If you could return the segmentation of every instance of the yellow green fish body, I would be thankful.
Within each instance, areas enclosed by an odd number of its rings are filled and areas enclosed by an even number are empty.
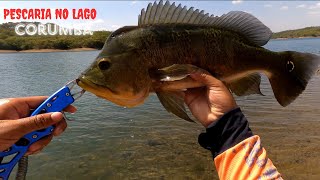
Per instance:
[[[189,79],[188,74],[198,71],[207,71],[217,78],[221,80],[237,95],[261,94],[259,87],[260,83],[260,72],[265,73],[269,79],[276,98],[281,105],[285,106],[291,103],[305,88],[309,80],[316,70],[320,58],[316,55],[289,51],[285,52],[273,52],[260,47],[268,42],[273,33],[257,19],[248,13],[237,11],[233,11],[219,17],[205,15],[202,11],[184,8],[168,2],[164,4],[160,1],[159,3],[150,4],[147,9],[140,13],[138,26],[127,26],[114,31],[107,40],[101,52],[93,63],[79,78],[78,84],[84,89],[121,106],[133,107],[142,103],[150,92],[155,92],[166,109],[184,119],[191,120],[186,114],[183,102],[183,96],[180,92],[188,88],[204,86]]]

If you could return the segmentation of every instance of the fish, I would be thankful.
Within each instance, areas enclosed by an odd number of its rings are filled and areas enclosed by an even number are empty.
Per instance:
[[[160,1],[149,4],[146,9],[142,9],[138,19],[138,25],[121,27],[110,34],[101,51],[92,64],[83,72],[79,76],[77,82],[79,86],[99,97],[125,107],[134,107],[142,104],[151,93],[156,93],[161,103],[166,110],[185,120],[194,122],[188,115],[184,101],[184,93],[186,89],[201,87],[205,85],[193,80],[189,75],[193,73],[208,73],[220,80],[237,96],[245,96],[253,94],[262,94],[260,89],[261,73],[265,74],[269,80],[276,99],[281,106],[286,106],[293,102],[304,90],[319,64],[320,57],[314,54],[291,51],[275,52],[268,50],[263,47],[270,39],[272,35],[272,31],[258,19],[249,13],[240,11],[232,11],[220,16],[210,15],[201,10],[187,7],[173,3]]]

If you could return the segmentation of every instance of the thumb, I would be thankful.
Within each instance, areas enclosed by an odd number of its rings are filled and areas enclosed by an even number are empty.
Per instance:
[[[25,135],[26,134],[34,131],[39,130],[46,128],[51,125],[53,125],[57,123],[63,119],[63,116],[61,112],[55,112],[53,113],[39,114],[35,116],[24,118],[17,121],[19,126],[21,130],[22,133],[23,131]]]
[[[194,74],[190,74],[190,77],[195,80],[204,84],[208,87],[219,87],[223,84],[222,82],[211,75],[206,73],[196,73]]]

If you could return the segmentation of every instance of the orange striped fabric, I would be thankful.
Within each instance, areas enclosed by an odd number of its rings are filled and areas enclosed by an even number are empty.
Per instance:
[[[274,179],[278,180],[282,179],[281,175],[271,161],[267,156],[266,150],[261,145],[260,137],[256,135],[246,139],[219,155],[214,159],[215,165],[217,169],[220,180],[234,180],[238,179],[251,180],[261,180]]]

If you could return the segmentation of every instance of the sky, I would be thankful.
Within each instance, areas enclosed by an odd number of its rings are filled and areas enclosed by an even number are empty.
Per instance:
[[[230,11],[244,11],[250,13],[256,17],[272,30],[273,32],[277,32],[285,30],[301,28],[311,26],[320,26],[320,1],[248,1],[244,0],[228,1],[210,1],[177,1],[176,4],[180,3],[188,7],[195,7],[195,9],[203,10],[207,13],[219,16]],[[44,20],[39,22],[49,22],[56,23],[65,27],[82,28],[94,30],[114,30],[122,26],[129,25],[137,25],[138,20],[138,16],[142,8],[146,8],[148,4],[154,1],[67,1],[0,1],[0,23],[13,21],[11,20],[4,20],[3,11],[4,9],[15,8],[66,8],[70,10],[74,8],[76,9],[83,8],[95,8],[97,11],[97,16],[95,20],[74,20],[70,18],[66,20]]]

